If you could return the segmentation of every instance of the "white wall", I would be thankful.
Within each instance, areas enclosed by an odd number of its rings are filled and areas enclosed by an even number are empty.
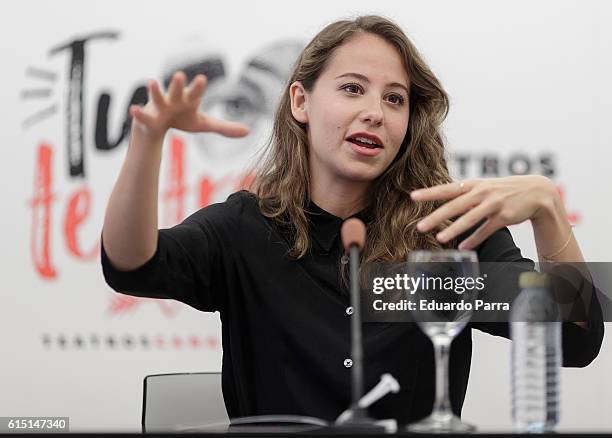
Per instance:
[[[4,284],[0,312],[0,345],[2,349],[0,416],[70,416],[73,430],[139,431],[142,379],[148,373],[220,369],[219,317],[200,313],[181,304],[126,299],[113,293],[103,281],[96,250],[107,199],[126,150],[125,141],[110,152],[96,150],[94,141],[98,97],[105,91],[112,95],[109,129],[112,137],[117,135],[130,94],[148,78],[160,78],[165,66],[194,54],[205,58],[219,52],[225,59],[229,82],[234,81],[248,58],[268,44],[285,39],[308,40],[326,23],[341,17],[367,13],[383,14],[397,21],[418,46],[450,94],[452,106],[446,125],[450,153],[471,155],[465,175],[452,160],[453,173],[459,178],[478,177],[482,154],[492,155],[500,164],[500,176],[508,175],[508,161],[524,153],[536,174],[542,171],[541,159],[551,162],[555,180],[565,191],[568,210],[577,216],[576,233],[588,261],[608,261],[612,235],[606,231],[612,178],[609,172],[612,141],[608,127],[612,106],[611,3],[603,1],[378,1],[375,8],[367,1],[256,2],[140,1],[81,2],[77,1],[24,1],[2,2],[0,16],[0,50],[2,86],[0,90],[1,145],[5,155],[1,162],[3,244],[0,256]],[[509,427],[509,342],[476,332],[471,378],[463,417],[487,430]],[[612,430],[612,422],[605,403],[612,394],[612,351],[607,338],[595,363],[583,370],[564,370],[562,383],[563,407],[561,429]],[[212,201],[224,199],[243,165],[266,133],[268,119],[261,117],[256,132],[227,157],[217,139],[176,134],[185,141],[185,196],[184,215],[197,209],[199,178],[208,177],[220,187]],[[49,57],[50,48],[102,30],[119,32],[118,39],[91,41],[86,47],[84,102],[85,178],[69,177],[67,165],[66,127],[68,52]],[[33,209],[30,201],[42,192],[34,192],[39,144],[48,143],[52,151],[49,256],[57,275],[53,279],[39,274],[32,260],[43,253],[42,225],[45,209]],[[535,255],[529,226],[513,227],[517,242],[529,257]],[[71,197],[80,191],[90,194],[73,211],[75,241],[65,225]],[[160,224],[170,226],[178,209],[173,202],[161,202]],[[166,148],[162,167],[162,191],[170,185],[170,147]],[[48,88],[48,97],[22,98],[24,90]],[[24,128],[24,120],[47,108],[50,115]],[[127,337],[139,343],[142,336],[151,342],[150,348],[124,344]],[[31,68],[46,70],[56,79],[45,79],[29,73]],[[106,340],[110,337],[120,344],[111,348]]]

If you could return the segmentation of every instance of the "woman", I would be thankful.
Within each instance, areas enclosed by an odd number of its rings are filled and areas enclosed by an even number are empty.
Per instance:
[[[448,110],[447,95],[411,43],[394,23],[374,15],[328,25],[303,49],[276,112],[272,139],[253,186],[253,193],[242,191],[231,195],[226,202],[205,207],[171,229],[157,230],[157,192],[162,140],[169,127],[191,132],[208,131],[236,138],[247,134],[246,126],[211,118],[197,111],[207,79],[198,76],[186,87],[183,73],[175,74],[165,96],[153,80],[149,85],[150,99],[144,108],[130,108],[134,121],[126,159],[110,199],[104,222],[102,260],[105,278],[115,290],[139,296],[177,299],[202,311],[220,311],[223,340],[223,390],[229,417],[259,414],[304,414],[333,420],[350,402],[349,323],[352,311],[340,274],[344,262],[338,232],[344,219],[357,215],[367,224],[368,236],[363,261],[403,261],[412,249],[453,247],[474,248],[482,261],[524,261],[505,226],[531,220],[539,254],[562,262],[583,260],[557,192],[549,180],[537,175],[453,183],[448,175],[440,126]],[[385,398],[372,407],[371,415],[381,418],[395,417],[403,424],[430,413],[434,391],[433,356],[430,341],[412,324],[368,323],[364,324],[365,388],[371,388],[385,371],[394,375],[403,387],[400,393]],[[585,366],[597,355],[604,329],[595,312],[592,321],[564,324],[564,365]],[[468,381],[471,352],[471,331],[465,329],[453,343],[451,359],[451,399],[454,412],[460,413]],[[508,337],[506,324],[473,324],[490,333]]]

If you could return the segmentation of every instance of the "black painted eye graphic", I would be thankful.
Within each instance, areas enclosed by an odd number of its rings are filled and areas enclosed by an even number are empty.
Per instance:
[[[235,121],[250,120],[256,111],[256,108],[248,98],[241,96],[237,97],[225,99],[224,104],[224,109],[229,119]]]

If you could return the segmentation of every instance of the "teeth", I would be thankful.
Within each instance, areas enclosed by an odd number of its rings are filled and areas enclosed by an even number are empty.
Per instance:
[[[355,139],[364,143],[371,144],[376,144],[376,143],[369,139],[364,137],[356,137]]]
[[[358,137],[353,137],[349,138],[349,140],[353,140],[362,144],[366,147],[373,149],[379,147],[383,147],[370,139],[365,137],[357,136]]]

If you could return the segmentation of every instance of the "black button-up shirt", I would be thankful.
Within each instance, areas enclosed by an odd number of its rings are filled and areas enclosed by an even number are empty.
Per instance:
[[[102,266],[106,281],[115,291],[137,296],[175,299],[203,311],[219,311],[222,323],[223,367],[222,387],[229,417],[266,414],[300,414],[332,420],[348,407],[351,399],[350,317],[352,313],[346,288],[342,286],[339,273],[343,250],[339,235],[343,219],[326,212],[311,202],[307,211],[313,243],[306,257],[296,261],[288,257],[291,240],[290,231],[281,228],[260,213],[255,196],[243,190],[230,196],[225,202],[208,206],[198,211],[173,228],[159,230],[157,251],[149,261],[135,271],[123,272],[112,266],[102,247]],[[435,380],[433,348],[429,339],[412,323],[381,323],[363,323],[365,391],[373,387],[383,373],[391,373],[401,384],[401,392],[387,396],[369,408],[371,416],[379,418],[396,418],[401,425],[427,415],[432,410]],[[495,335],[508,337],[508,325],[503,323],[473,323],[460,333],[452,344],[450,363],[450,393],[453,410],[460,413],[467,388],[472,348],[471,328],[475,327]],[[603,325],[600,316],[587,331],[569,322],[563,325],[564,366],[582,366],[588,364],[598,353],[603,334]],[[515,261],[524,260],[506,228],[496,232],[477,249],[480,261]]]

